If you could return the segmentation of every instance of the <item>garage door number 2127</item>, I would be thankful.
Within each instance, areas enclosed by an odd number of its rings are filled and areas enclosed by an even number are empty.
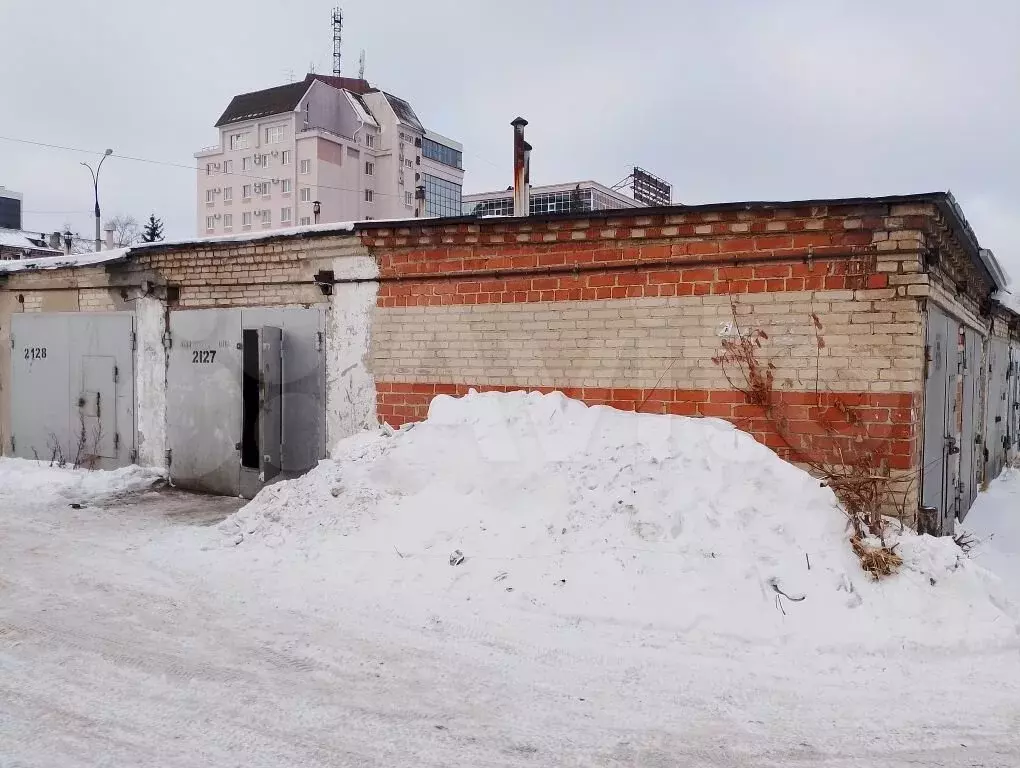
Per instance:
[[[213,363],[216,355],[216,350],[193,350],[192,355],[192,364],[209,363]]]

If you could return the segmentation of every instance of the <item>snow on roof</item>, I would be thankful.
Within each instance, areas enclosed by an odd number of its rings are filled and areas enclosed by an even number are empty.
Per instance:
[[[12,229],[0,229],[0,247],[5,247],[36,250],[44,250],[51,251],[47,244],[44,236],[38,235],[20,230]]]
[[[374,117],[371,115],[361,97],[348,91],[344,90],[342,92],[350,103],[359,119],[365,123],[374,127],[378,127],[378,124]]]
[[[36,270],[70,268],[92,266],[124,260],[136,254],[149,249],[186,246],[197,246],[209,244],[240,244],[275,238],[282,238],[305,235],[311,233],[348,233],[353,232],[356,222],[331,222],[280,229],[276,229],[247,234],[216,236],[142,243],[122,248],[94,252],[0,262],[0,274]]]
[[[125,259],[131,248],[121,248],[97,252],[92,252],[81,254],[70,254],[0,262],[0,274],[26,271],[45,270],[91,266]]]

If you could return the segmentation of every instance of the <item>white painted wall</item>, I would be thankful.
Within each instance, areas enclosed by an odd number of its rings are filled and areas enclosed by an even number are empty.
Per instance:
[[[369,362],[372,318],[378,291],[378,282],[341,283],[334,285],[331,305],[326,318],[326,408],[327,452],[331,454],[336,441],[376,425],[377,421],[375,385]],[[378,267],[374,259],[368,256],[341,256],[334,259],[333,267],[335,279],[352,278],[370,279],[378,277]]]
[[[144,466],[165,467],[165,454],[167,446],[166,425],[166,388],[167,360],[164,338],[166,327],[165,303],[155,297],[143,296],[135,302],[136,349],[135,388],[137,432],[137,464]]]

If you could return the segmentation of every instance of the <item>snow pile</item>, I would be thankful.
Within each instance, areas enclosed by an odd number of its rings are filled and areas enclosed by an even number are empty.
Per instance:
[[[366,433],[339,443],[333,457],[302,478],[271,486],[219,527],[224,541],[279,570],[312,563],[313,578],[349,595],[408,614],[473,616],[473,620],[506,623],[514,610],[543,615],[555,622],[591,621],[671,629],[687,641],[743,644],[770,641],[818,646],[879,648],[891,645],[1017,645],[1017,613],[988,573],[968,560],[951,540],[902,534],[897,547],[905,562],[901,574],[878,583],[870,581],[849,548],[845,520],[830,491],[750,437],[720,420],[627,413],[571,400],[562,395],[518,392],[439,396],[432,402],[427,421],[392,432]]]
[[[55,497],[79,502],[96,498],[145,489],[165,477],[164,470],[133,465],[109,471],[62,468],[38,461],[12,458],[0,458],[0,499],[8,498],[24,503],[50,503]]]
[[[1002,578],[1006,589],[1012,591],[1015,600],[1020,601],[1020,469],[1006,468],[998,478],[990,483],[988,490],[979,496],[966,518],[964,528],[977,539],[971,552],[972,558]]]

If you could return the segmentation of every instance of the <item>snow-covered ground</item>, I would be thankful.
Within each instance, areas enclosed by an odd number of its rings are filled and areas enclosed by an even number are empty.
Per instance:
[[[349,766],[1003,766],[1020,764],[1020,615],[1005,583],[961,554],[952,541],[899,535],[904,570],[881,584],[869,581],[848,549],[843,519],[826,489],[722,421],[626,414],[550,396],[515,394],[436,398],[428,421],[399,431],[358,435],[306,477],[274,486],[218,525],[200,525],[233,503],[165,492],[116,493],[152,481],[136,470],[63,482],[16,461],[0,463],[0,765]]]
[[[972,558],[1002,578],[1005,586],[1012,594],[1015,601],[1020,605],[1020,469],[1006,468],[998,478],[990,483],[988,490],[980,495],[967,516],[963,527],[975,538],[971,554]]]

